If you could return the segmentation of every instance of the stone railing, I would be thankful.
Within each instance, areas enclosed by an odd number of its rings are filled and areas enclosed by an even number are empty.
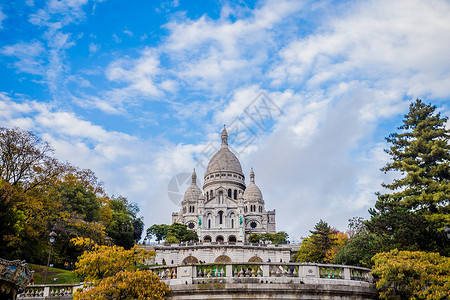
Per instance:
[[[24,299],[22,300],[31,299],[72,299],[73,293],[78,289],[86,289],[86,286],[82,283],[80,284],[63,284],[41,285],[28,285],[24,290],[24,292],[18,295],[16,299]]]
[[[365,284],[369,285],[373,282],[373,278],[370,273],[371,270],[366,268],[342,265],[306,263],[275,263],[271,262],[263,263],[224,263],[194,264],[178,266],[159,266],[147,268],[156,274],[164,281],[170,285],[200,283],[204,283],[209,280],[218,280],[223,283],[229,282],[270,283],[285,283],[289,282],[308,283],[314,283],[318,284],[323,283],[329,284],[333,282],[351,285],[358,285]]]

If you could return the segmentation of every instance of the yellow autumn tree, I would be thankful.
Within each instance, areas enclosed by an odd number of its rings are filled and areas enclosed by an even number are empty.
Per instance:
[[[163,299],[170,292],[170,288],[164,283],[160,281],[158,276],[147,270],[140,270],[136,268],[140,265],[142,265],[156,255],[156,251],[149,251],[136,245],[128,251],[122,247],[116,246],[108,246],[95,244],[92,240],[83,238],[76,238],[72,240],[75,245],[85,247],[86,251],[79,257],[76,266],[75,274],[86,281],[92,283],[91,289],[82,292],[78,290],[75,294],[73,299]]]
[[[375,264],[372,273],[377,279],[376,286],[380,294],[380,299],[448,299],[450,288],[450,258],[441,256],[437,253],[430,253],[419,251],[412,252],[408,251],[400,251],[396,249],[386,253],[378,253],[372,259]]]
[[[93,299],[99,300],[120,299],[126,300],[139,299],[164,299],[170,291],[170,289],[165,283],[161,282],[158,276],[147,270],[132,271],[128,270],[124,270],[102,280],[92,288],[81,293],[77,292],[74,296],[74,300]]]

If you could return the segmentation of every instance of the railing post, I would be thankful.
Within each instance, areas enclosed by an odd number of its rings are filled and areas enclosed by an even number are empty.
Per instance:
[[[263,266],[262,264],[263,277],[269,277],[270,275],[270,265],[268,264],[264,264]]]
[[[228,263],[225,267],[226,271],[226,275],[227,279],[229,277],[233,277],[233,267],[232,265],[228,265]]]
[[[43,294],[44,300],[47,296],[48,298],[50,294],[50,288],[49,286],[45,286],[44,289]]]
[[[177,269],[177,279],[182,279],[182,283],[188,282],[186,283],[191,284],[192,284],[192,279],[194,276],[194,270],[196,275],[196,268],[197,267],[184,265],[185,266],[178,266]]]
[[[344,267],[344,279],[347,280],[351,280],[350,269],[349,267]]]

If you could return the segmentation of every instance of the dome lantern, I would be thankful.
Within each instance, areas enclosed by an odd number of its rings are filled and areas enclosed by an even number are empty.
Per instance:
[[[222,142],[221,146],[222,148],[224,147],[228,147],[228,136],[227,131],[225,126],[225,124],[221,134],[221,138]]]

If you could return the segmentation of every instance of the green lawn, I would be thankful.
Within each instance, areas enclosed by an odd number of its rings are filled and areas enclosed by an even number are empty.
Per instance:
[[[75,283],[79,283],[80,279],[74,275],[72,271],[50,267],[48,273],[47,280],[47,284],[60,284]],[[28,264],[29,268],[34,271],[33,279],[35,284],[43,284],[45,276],[46,266],[37,265],[33,264]]]

